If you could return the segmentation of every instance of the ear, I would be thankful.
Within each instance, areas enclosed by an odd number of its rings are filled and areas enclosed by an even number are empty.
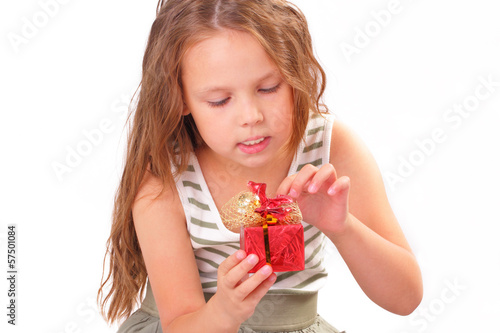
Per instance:
[[[187,105],[186,104],[185,102],[183,105],[182,115],[185,116],[189,115],[191,113]]]

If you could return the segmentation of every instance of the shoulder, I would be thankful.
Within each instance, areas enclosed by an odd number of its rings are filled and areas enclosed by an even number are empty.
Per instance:
[[[358,135],[344,123],[336,119],[332,127],[330,153],[330,162],[336,169],[338,176],[347,176],[352,179],[350,180],[354,190],[358,184],[364,187],[373,186],[383,190],[384,188],[379,170],[375,160],[367,147]]]
[[[134,200],[132,210],[134,215],[138,214],[140,215],[147,212],[150,208],[161,209],[161,206],[168,204],[164,208],[169,210],[171,213],[176,212],[182,215],[182,206],[174,183],[168,184],[163,184],[162,180],[154,175],[148,170],[145,174]]]
[[[185,229],[184,217],[184,213],[181,202],[174,183],[170,184],[163,184],[161,179],[146,171],[144,178],[142,181],[134,200],[132,208],[132,215],[135,227],[138,234],[143,231],[147,232],[153,228],[159,228],[167,226],[171,229]],[[144,233],[143,238],[150,233]]]
[[[351,129],[336,118],[332,128],[330,154],[330,162],[336,170],[338,177],[347,176],[351,179],[351,185],[349,197],[349,202],[350,212],[366,225],[383,237],[405,248],[410,249],[397,220],[389,203],[382,176],[375,159],[360,137]]]
[[[348,126],[343,122],[335,118],[331,132],[330,161],[341,175],[356,174],[364,174],[372,176],[377,176],[379,173],[379,169],[373,156],[368,148],[359,135],[358,135]]]

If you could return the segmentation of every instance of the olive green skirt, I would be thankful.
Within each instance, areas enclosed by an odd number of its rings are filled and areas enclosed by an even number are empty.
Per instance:
[[[252,316],[240,326],[238,333],[279,332],[298,333],[342,333],[325,321],[322,317],[317,314],[317,293],[310,294],[278,295],[268,294],[264,296],[257,306]],[[149,283],[148,283],[146,295],[140,308],[129,317],[119,328],[118,333],[162,333],[162,330],[157,308]],[[213,294],[205,294],[206,301],[208,301]]]

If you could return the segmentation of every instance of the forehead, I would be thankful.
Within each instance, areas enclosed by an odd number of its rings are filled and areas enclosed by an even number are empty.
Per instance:
[[[238,31],[225,29],[217,32],[210,37],[199,42],[187,50],[182,62],[182,80],[186,84],[200,88],[208,84],[217,83],[227,85],[255,81],[269,73],[279,76],[279,70],[256,38],[249,33]]]

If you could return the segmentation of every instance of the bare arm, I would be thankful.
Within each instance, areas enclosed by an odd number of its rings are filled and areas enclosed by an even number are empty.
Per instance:
[[[417,307],[422,298],[422,283],[420,269],[407,241],[389,204],[379,170],[372,156],[362,142],[342,124],[336,121],[333,128],[330,164],[323,166],[319,169],[312,166],[305,167],[297,174],[286,179],[280,187],[279,193],[295,193],[306,221],[316,226],[330,238],[337,248],[356,280],[367,296],[380,306],[396,314],[408,315]]]
[[[149,278],[159,313],[163,332],[215,332],[236,332],[243,321],[250,317],[257,304],[274,282],[276,276],[270,272],[260,272],[243,282],[241,280],[255,264],[251,262],[252,256],[246,257],[245,251],[238,251],[229,257],[220,265],[218,275],[218,291],[209,302],[205,303],[197,268],[186,225],[184,213],[177,192],[168,188],[157,198],[161,188],[161,182],[148,173],[136,198],[133,209],[133,216],[137,234],[147,269]]]

